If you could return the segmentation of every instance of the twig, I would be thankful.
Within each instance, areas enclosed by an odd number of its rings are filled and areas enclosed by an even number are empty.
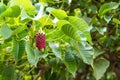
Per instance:
[[[39,71],[39,72],[35,78],[34,79],[34,80],[38,80],[38,78],[42,76],[45,72],[45,70],[43,70]]]

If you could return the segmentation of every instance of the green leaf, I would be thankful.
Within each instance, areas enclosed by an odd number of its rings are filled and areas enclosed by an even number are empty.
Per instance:
[[[60,30],[56,29],[55,29],[51,31],[50,29],[46,35],[47,39],[47,41],[54,41],[59,40],[64,37],[64,33]]]
[[[55,1],[53,0],[39,0],[39,1],[44,3],[48,2],[53,3]]]
[[[101,18],[104,14],[113,9],[115,9],[119,7],[119,3],[113,2],[109,2],[111,3],[107,3],[101,6],[99,10],[99,15]]]
[[[2,27],[0,29],[0,35],[4,37],[6,39],[8,39],[12,34],[12,30],[6,25],[2,25]]]
[[[41,26],[45,27],[43,26],[47,25],[52,25],[53,23],[51,19],[50,20],[49,16],[44,16],[42,17],[41,17],[39,21],[41,24]]]
[[[14,38],[13,39],[13,45],[12,54],[14,57],[16,62],[17,62],[21,59],[23,54],[25,51],[25,41],[24,40],[18,41]]]
[[[66,52],[65,55],[64,61],[67,68],[70,73],[75,77],[75,74],[77,69],[75,57],[69,52]]]
[[[105,35],[104,34],[107,30],[107,28],[105,27],[95,27],[95,28],[101,35]]]
[[[14,37],[13,40],[13,44],[12,55],[14,56],[16,63],[18,61],[19,49],[19,43]]]
[[[35,59],[34,58],[35,62],[34,64],[36,67],[39,60],[40,55],[40,51],[38,49],[34,49]]]
[[[17,26],[17,30],[16,28],[12,33],[12,35],[15,35],[21,32],[28,27],[24,26]]]
[[[112,21],[117,24],[120,24],[120,20],[116,18],[113,18]]]
[[[98,49],[94,49],[94,58],[95,58],[100,55],[104,53],[104,50]]]
[[[105,59],[104,58],[100,58],[96,60],[95,61],[93,64],[94,75],[97,80],[98,80],[103,76],[106,71],[106,70],[109,66],[109,62]]]
[[[92,46],[88,45],[90,44],[85,43],[84,47],[82,44],[78,43],[73,43],[73,44],[75,48],[78,52],[77,56],[82,59],[84,63],[88,64],[93,65],[93,58],[94,52]]]
[[[59,20],[56,24],[59,29],[61,29],[61,28],[64,24],[68,24],[70,23],[66,20]]]
[[[15,67],[13,65],[10,65],[6,66],[2,73],[2,79],[0,80],[14,80]]]
[[[88,27],[88,24],[82,19],[77,17],[71,16],[70,16],[66,18],[72,25],[72,26],[78,30],[80,30],[80,32],[82,32],[86,38],[87,38],[88,42],[92,44],[92,41],[90,33],[90,27]]]
[[[24,8],[22,8],[20,16],[21,18],[21,20],[29,19],[30,17],[27,13]]]
[[[104,18],[107,23],[109,23],[111,20],[113,16],[114,15],[104,15]]]
[[[57,57],[61,59],[61,51],[59,47],[59,44],[57,43],[50,42],[49,45],[56,57]]]
[[[37,50],[33,50],[33,49],[28,41],[27,43],[26,41],[25,49],[27,54],[27,58],[28,60],[31,64],[36,66],[37,63],[39,58],[39,53],[41,53]]]
[[[31,46],[29,42],[26,42],[25,49],[27,54],[27,58],[29,62],[33,65],[34,65],[35,61],[35,56],[34,51]]]
[[[90,31],[87,23],[81,18],[76,17],[72,16],[70,16],[65,19],[67,20],[76,28],[83,32],[86,31]]]
[[[57,9],[55,9],[51,11],[51,14],[57,18],[61,20],[67,17],[67,15],[65,11]]]
[[[53,71],[58,71],[60,65],[59,64],[59,60],[60,62],[59,58],[55,57],[54,57],[50,59],[49,60],[49,65],[52,67]]]
[[[25,51],[25,41],[23,40],[22,39],[19,43],[19,47],[18,60],[20,60],[21,59],[23,54]]]
[[[6,9],[7,8],[5,4],[0,3],[0,14],[2,14]]]
[[[11,0],[10,2],[10,6],[16,5],[21,6],[25,8],[25,10],[30,11],[34,11],[35,9],[35,8],[32,4],[30,0]]]
[[[80,41],[80,37],[76,31],[72,26],[73,25],[68,24],[64,24],[66,25],[63,25],[61,29],[63,32],[65,34],[71,38],[75,40]]]
[[[18,33],[18,37],[21,38],[23,38],[28,35],[28,31],[26,30],[21,31],[23,32]]]
[[[19,6],[15,5],[9,8],[1,14],[1,17],[18,17],[19,16],[21,11]]]

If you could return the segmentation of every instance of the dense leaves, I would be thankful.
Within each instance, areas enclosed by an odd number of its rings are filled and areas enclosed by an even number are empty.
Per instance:
[[[116,0],[112,2],[114,0],[97,0],[99,1],[93,0],[1,0],[0,5],[0,80],[100,80],[98,79],[105,80],[115,80],[119,79],[120,75],[120,17],[120,1]]]

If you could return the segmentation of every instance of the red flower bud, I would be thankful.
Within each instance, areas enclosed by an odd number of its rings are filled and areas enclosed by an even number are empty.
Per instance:
[[[45,34],[41,33],[38,34],[37,33],[35,37],[36,41],[36,46],[40,51],[43,47],[44,49],[46,45],[46,38]]]

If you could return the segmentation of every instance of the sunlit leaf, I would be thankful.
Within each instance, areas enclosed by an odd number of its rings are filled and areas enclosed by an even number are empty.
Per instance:
[[[46,34],[47,40],[48,41],[54,41],[62,39],[64,36],[64,34],[61,30],[57,29],[53,29],[55,30],[50,31],[52,30],[49,30],[47,36]]]
[[[75,28],[71,27],[73,26],[69,24],[64,24],[66,25],[63,25],[61,29],[63,32],[65,34],[71,38],[76,40],[79,41],[80,41],[80,37],[76,31]]]
[[[67,15],[65,11],[61,10],[59,10],[55,9],[51,11],[51,14],[61,20],[67,17]]]
[[[66,18],[73,26],[74,27],[82,32],[90,43],[92,44],[92,42],[90,32],[90,28],[86,22],[82,19],[77,17],[72,16],[68,16],[70,17]]]
[[[113,18],[112,21],[117,24],[120,24],[120,20],[116,18]]]
[[[24,8],[22,8],[20,16],[22,21],[23,20],[30,18],[30,17],[27,13]]]
[[[40,22],[42,27],[44,27],[45,25],[49,25],[48,26],[53,24],[51,18],[50,20],[49,16],[43,16],[39,19],[39,23]]]
[[[66,20],[60,20],[56,23],[58,28],[61,29],[61,28],[64,24],[68,24],[70,23]]]
[[[1,17],[18,17],[19,16],[21,11],[19,6],[15,5],[13,6],[9,7],[11,8],[6,8],[8,9],[4,11],[1,15]]]
[[[10,2],[10,6],[16,5],[21,6],[23,6],[25,9],[26,10],[28,11],[35,10],[35,8],[32,4],[30,0],[11,0]]]
[[[44,3],[40,3],[39,10],[37,14],[33,19],[34,20],[39,20],[39,18],[41,18],[43,16],[44,12],[45,4]]]
[[[107,3],[101,6],[99,10],[99,16],[101,16],[105,14],[107,12],[113,9],[115,9],[119,7],[119,3],[113,2],[109,2],[111,3]]]

